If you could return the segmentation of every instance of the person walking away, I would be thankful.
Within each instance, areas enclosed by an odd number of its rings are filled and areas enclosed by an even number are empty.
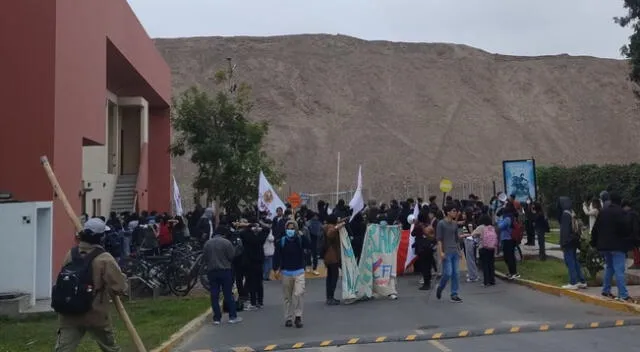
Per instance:
[[[334,298],[335,291],[339,277],[339,270],[341,263],[341,258],[340,229],[345,226],[344,222],[338,222],[338,217],[332,214],[327,217],[326,221],[327,223],[324,228],[324,242],[322,245],[324,253],[323,254],[323,260],[327,271],[327,275],[325,283],[326,291],[326,305],[339,305],[340,301]]]
[[[462,301],[458,294],[459,278],[458,268],[459,262],[459,255],[458,248],[459,244],[458,225],[456,221],[458,214],[458,208],[452,204],[444,206],[444,211],[446,215],[445,219],[438,222],[436,233],[436,237],[438,242],[438,250],[442,259],[442,276],[436,291],[436,295],[437,299],[441,299],[442,293],[448,281],[451,281],[450,301],[456,303],[461,303]]]
[[[276,277],[282,277],[284,306],[285,326],[290,328],[295,324],[296,328],[303,328],[303,298],[305,290],[305,249],[309,248],[309,244],[307,239],[298,233],[297,225],[295,221],[291,220],[286,223],[285,232],[285,236],[276,243],[276,250],[274,260],[274,265],[276,272]]]
[[[263,308],[264,293],[263,280],[264,252],[263,247],[269,232],[261,227],[256,223],[242,223],[237,225],[241,228],[240,235],[244,249],[245,261],[246,285],[245,289],[250,299],[250,303],[245,309],[249,311]]]
[[[63,267],[52,290],[52,307],[59,315],[59,326],[55,347],[55,352],[71,352],[76,350],[84,335],[89,332],[95,340],[102,351],[111,352],[117,352],[121,349],[116,343],[110,314],[110,299],[112,295],[123,295],[127,286],[125,276],[120,269],[116,261],[100,244],[104,236],[106,225],[101,219],[94,218],[86,221],[83,226],[83,230],[78,234],[79,238],[78,246],[72,248],[66,255],[63,262]]]
[[[550,227],[547,216],[545,216],[542,204],[536,201],[532,209],[533,214],[534,230],[537,238],[539,255],[539,260],[544,261],[547,259],[546,253],[546,242],[545,235],[550,232]]]
[[[589,218],[589,232],[591,232],[595,223],[596,218],[602,207],[599,199],[597,198],[593,198],[588,205],[585,201],[583,204],[583,211]]]
[[[308,221],[308,228],[310,236],[310,247],[311,245],[310,254],[310,264],[312,268],[313,274],[317,276],[321,273],[317,272],[319,256],[318,249],[319,244],[318,241],[322,237],[323,225],[321,221],[318,213],[312,212]]]
[[[210,287],[211,304],[213,312],[213,325],[221,325],[222,313],[219,300],[220,293],[222,292],[225,304],[228,309],[229,317],[229,323],[233,324],[241,322],[242,318],[237,316],[236,307],[232,291],[234,278],[232,267],[232,263],[236,255],[236,249],[231,242],[227,238],[231,233],[227,226],[219,226],[216,230],[214,236],[205,243],[203,250],[203,260],[206,264],[208,270],[207,275]]]
[[[507,279],[516,279],[521,276],[517,273],[516,258],[515,259],[516,242],[512,239],[514,218],[517,215],[515,207],[512,202],[507,202],[504,208],[500,209],[497,214],[498,217],[497,226],[500,233],[500,238],[503,255],[504,260],[508,268],[509,273],[507,275]]]
[[[495,285],[495,257],[498,247],[498,236],[495,228],[493,225],[492,217],[488,214],[484,214],[479,219],[479,226],[472,232],[472,237],[477,238],[479,243],[479,254],[481,267],[483,274],[483,286],[486,287]]]
[[[415,237],[414,248],[417,258],[416,263],[422,275],[422,285],[419,290],[431,290],[432,274],[432,265],[434,261],[434,249],[437,245],[437,242],[435,238],[435,232],[433,228],[429,223],[429,216],[427,212],[423,211],[418,214],[418,218],[411,235]]]
[[[580,245],[581,231],[576,215],[572,209],[572,203],[569,197],[560,197],[558,201],[559,206],[562,212],[559,217],[560,229],[560,245],[563,252],[564,260],[568,270],[569,283],[561,287],[566,289],[575,290],[579,288],[583,289],[588,288],[577,256],[577,251]]]
[[[629,241],[631,231],[629,226],[627,214],[621,206],[621,197],[617,194],[613,192],[607,194],[610,202],[608,206],[603,207],[596,219],[591,235],[590,245],[600,251],[604,258],[605,264],[605,269],[602,290],[602,296],[615,299],[617,297],[611,293],[611,287],[612,279],[615,277],[618,290],[618,299],[624,301],[633,302],[629,295],[626,285],[625,278],[625,265],[626,254],[630,248]]]

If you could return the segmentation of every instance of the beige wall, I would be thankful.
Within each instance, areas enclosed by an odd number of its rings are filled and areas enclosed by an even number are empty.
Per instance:
[[[105,104],[106,144],[102,146],[83,146],[83,175],[84,187],[92,188],[92,191],[86,194],[86,205],[87,213],[91,216],[93,209],[93,199],[100,199],[101,205],[101,213],[96,215],[108,216],[120,169],[120,165],[122,162],[124,174],[134,174],[138,173],[141,140],[148,141],[148,104],[143,98],[135,97],[119,98],[107,91],[107,103]],[[120,160],[121,130],[125,130],[122,134],[123,160]],[[117,104],[110,109],[109,104]],[[108,117],[112,112],[112,118]],[[111,162],[112,168],[108,167]]]

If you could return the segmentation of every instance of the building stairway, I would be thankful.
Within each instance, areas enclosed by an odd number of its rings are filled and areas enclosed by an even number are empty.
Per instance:
[[[134,202],[136,190],[135,189],[137,181],[137,175],[119,175],[115,189],[111,205],[111,211],[119,214],[120,213],[125,211],[132,212],[134,207]]]

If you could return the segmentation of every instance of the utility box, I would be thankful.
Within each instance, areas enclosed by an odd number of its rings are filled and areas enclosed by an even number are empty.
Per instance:
[[[34,306],[37,300],[45,300],[51,298],[52,276],[52,251],[53,247],[52,222],[52,202],[30,202],[0,203],[0,264],[0,296],[4,293],[14,294],[19,293],[29,296],[29,306]]]

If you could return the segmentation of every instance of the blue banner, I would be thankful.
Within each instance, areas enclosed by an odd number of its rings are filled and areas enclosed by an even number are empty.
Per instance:
[[[525,202],[529,196],[530,197],[535,200],[536,198],[536,183],[535,162],[532,158],[528,160],[519,160],[503,161],[503,172],[505,191],[506,195],[515,195],[516,199],[521,202]]]

